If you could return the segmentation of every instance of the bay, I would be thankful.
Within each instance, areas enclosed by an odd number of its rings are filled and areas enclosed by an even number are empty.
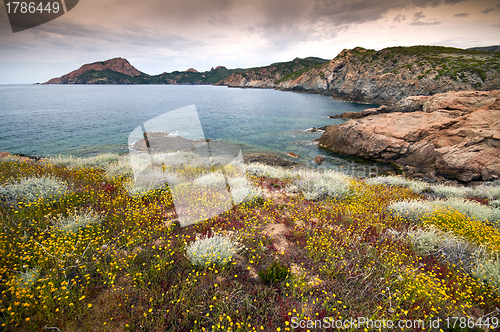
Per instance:
[[[379,105],[353,103],[338,101],[328,96],[266,89],[247,89],[202,85],[0,85],[0,113],[2,128],[0,132],[0,151],[39,156],[52,156],[62,154],[85,156],[106,152],[126,153],[128,136],[134,128],[155,117],[170,111],[190,105],[196,105],[205,138],[241,144],[244,153],[272,153],[284,156],[291,151],[301,156],[298,161],[307,165],[317,154],[327,157],[326,166],[331,168],[354,160],[318,148],[313,140],[320,137],[321,133],[306,132],[307,128],[324,126],[344,121],[337,119],[328,119],[327,116],[350,111],[358,111]]]

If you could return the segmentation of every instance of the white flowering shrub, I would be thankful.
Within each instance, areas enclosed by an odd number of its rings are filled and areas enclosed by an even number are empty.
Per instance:
[[[408,236],[414,247],[416,251],[421,254],[428,255],[435,253],[439,248],[441,243],[442,233],[441,231],[434,227],[431,227],[427,229],[422,229],[418,228],[408,232]]]
[[[499,209],[500,207],[500,200],[492,200],[494,201],[490,201],[489,204],[491,207]]]
[[[129,163],[125,161],[120,160],[118,163],[113,163],[106,166],[105,171],[105,178],[109,181],[118,181],[125,180],[129,178],[133,177],[133,172],[131,167]]]
[[[52,176],[43,176],[41,177],[30,177],[22,178],[18,181],[0,187],[0,201],[11,204],[19,202],[34,202],[40,199],[57,199],[59,198],[69,191],[67,183]]]
[[[500,200],[500,184],[496,182],[493,183],[485,184],[475,187],[472,191],[471,196],[479,198],[483,198],[492,201],[496,200]]]
[[[390,214],[394,216],[400,217],[409,221],[413,223],[419,223],[424,216],[432,212],[436,209],[426,202],[422,201],[414,200],[416,201],[407,201],[395,202],[389,205],[387,209]]]
[[[226,180],[224,176],[221,172],[212,172],[203,175],[199,177],[194,180],[194,184],[198,186],[211,187],[225,187],[226,185]]]
[[[110,164],[118,162],[120,158],[118,154],[110,153],[105,153],[94,156],[83,158],[67,155],[60,155],[44,159],[44,162],[49,164],[71,168],[84,167],[93,167],[104,168]]]
[[[472,192],[469,188],[452,186],[444,185],[434,185],[430,188],[435,194],[449,198],[455,197],[460,198],[466,197]]]
[[[219,234],[215,234],[209,237],[204,237],[198,238],[187,246],[186,251],[187,257],[192,264],[196,266],[203,267],[214,265],[212,264],[224,265],[230,262],[235,254],[244,249],[244,247],[235,239],[232,236]]]
[[[91,209],[76,211],[72,214],[65,217],[60,217],[55,223],[54,227],[56,231],[66,234],[70,234],[78,232],[80,229],[85,227],[91,224],[95,224],[99,223],[101,219],[100,215]]]
[[[421,193],[428,190],[431,186],[428,183],[421,181],[410,179],[405,178],[400,176],[382,176],[378,177],[371,178],[366,180],[366,183],[373,185],[386,185],[399,186],[406,187],[416,193]]]
[[[39,269],[37,268],[32,268],[20,273],[20,275],[17,280],[17,284],[23,288],[29,288],[38,280],[39,274]]]
[[[302,173],[295,185],[303,193],[305,198],[309,200],[316,200],[327,197],[337,199],[345,198],[351,194],[352,194],[349,183],[351,178],[348,176],[342,173],[331,171],[322,173],[312,172]]]
[[[408,236],[416,251],[425,255],[432,255],[436,256],[440,259],[456,266],[462,267],[465,271],[470,273],[475,255],[479,250],[479,248],[462,238],[453,234],[452,232],[443,232],[435,227],[431,226],[425,229],[415,229],[408,232]]]
[[[495,255],[492,254],[482,253],[478,255],[477,254],[472,268],[471,273],[475,278],[482,281],[483,283],[488,284],[496,290],[500,295],[500,260],[497,252]]]
[[[163,170],[159,168],[148,168],[139,175],[136,180],[131,183],[125,184],[125,188],[131,196],[135,195],[144,196],[149,192],[155,190],[162,189],[166,189],[165,185],[168,183],[173,184],[178,182],[178,177],[175,173],[161,171]]]
[[[287,168],[270,166],[259,163],[254,163],[246,165],[246,169],[248,173],[257,176],[261,176],[270,178],[285,179],[295,178],[298,175],[292,170]]]

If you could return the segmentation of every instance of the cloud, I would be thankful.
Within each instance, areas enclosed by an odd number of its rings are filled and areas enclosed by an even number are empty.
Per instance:
[[[397,15],[397,16],[393,18],[393,21],[399,23],[402,21],[406,20],[406,16],[401,14]]]
[[[494,8],[488,8],[482,11],[481,12],[481,13],[486,14],[487,14],[495,10]]]
[[[426,15],[424,15],[422,11],[415,13],[414,16],[414,21],[417,21],[421,19],[426,17]]]
[[[455,17],[466,17],[470,15],[467,13],[458,13],[453,16]]]
[[[438,25],[442,23],[442,22],[435,21],[433,22],[424,22],[419,20],[422,19],[426,17],[426,15],[424,15],[422,11],[421,11],[414,14],[413,21],[409,23],[409,25],[414,26],[419,26]]]

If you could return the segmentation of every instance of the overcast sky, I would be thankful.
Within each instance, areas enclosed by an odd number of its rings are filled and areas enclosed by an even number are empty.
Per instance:
[[[83,64],[118,57],[126,58],[139,70],[149,74],[185,70],[192,67],[202,72],[220,64],[232,69],[266,65],[274,62],[291,60],[296,57],[316,56],[332,60],[342,49],[359,46],[378,50],[389,46],[439,45],[463,48],[500,44],[500,0],[266,0],[81,0],[76,7],[63,16],[40,26],[12,34],[4,5],[0,7],[0,84],[45,82],[51,78],[60,76],[78,68]]]

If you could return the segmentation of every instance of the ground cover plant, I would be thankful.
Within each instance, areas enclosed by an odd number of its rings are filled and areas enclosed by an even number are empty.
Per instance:
[[[378,178],[365,181],[337,173],[275,168],[258,164],[246,165],[245,178],[236,166],[219,163],[177,163],[178,158],[192,161],[197,158],[189,153],[175,156],[159,156],[141,181],[136,182],[125,157],[112,156],[94,157],[90,162],[73,157],[66,160],[22,161],[0,158],[0,331],[276,331],[309,330],[292,324],[299,320],[347,319],[353,317],[397,321],[401,319],[421,320],[428,324],[431,319],[455,318],[493,323],[500,310],[499,272],[500,230],[491,220],[478,219],[483,208],[494,209],[496,183],[491,184],[482,198],[477,190],[469,191],[451,204],[437,203],[451,198],[440,194],[454,190],[433,191],[432,186],[415,181]],[[234,203],[227,211],[194,224],[181,227],[174,207],[170,184],[189,177],[201,187],[229,184]],[[212,196],[199,192],[201,204],[212,204]],[[51,179],[44,192],[34,179]]]

